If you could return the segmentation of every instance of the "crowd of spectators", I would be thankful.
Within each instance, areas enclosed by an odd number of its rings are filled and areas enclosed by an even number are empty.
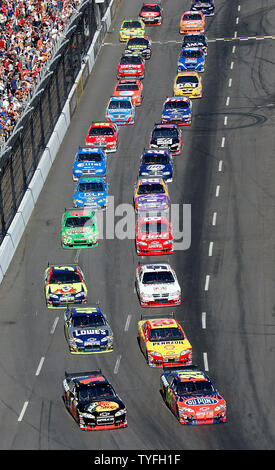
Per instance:
[[[30,90],[33,90],[37,82],[41,70],[45,62],[51,58],[53,46],[64,30],[71,16],[83,0],[0,0],[0,137],[2,142],[7,139],[21,115],[27,103]]]

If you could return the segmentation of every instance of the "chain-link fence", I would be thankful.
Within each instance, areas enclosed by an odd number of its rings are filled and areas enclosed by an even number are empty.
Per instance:
[[[77,76],[81,68],[82,62],[90,46],[96,31],[100,26],[100,22],[112,0],[106,0],[102,3],[95,4],[95,0],[86,0],[79,9],[66,32],[63,40],[58,46],[53,59],[48,65],[27,106],[23,115],[2,150],[0,161],[0,243],[1,243],[21,202],[25,192],[36,169],[42,154],[52,133]],[[83,87],[89,74],[88,63],[83,72],[81,80],[76,88],[75,98],[76,106],[79,93],[83,92],[78,87]]]

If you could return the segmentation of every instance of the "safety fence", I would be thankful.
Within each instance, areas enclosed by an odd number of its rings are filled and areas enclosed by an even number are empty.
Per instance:
[[[95,0],[88,0],[83,2],[78,10],[73,16],[71,22],[64,35],[63,39],[33,93],[23,115],[17,124],[5,145],[1,147],[0,164],[0,243],[2,242],[21,202],[54,129],[66,101],[84,62],[85,57],[97,30],[101,28],[101,20],[112,0],[106,0],[99,2]],[[78,103],[89,74],[88,62],[83,70],[70,102],[70,112],[73,113]]]

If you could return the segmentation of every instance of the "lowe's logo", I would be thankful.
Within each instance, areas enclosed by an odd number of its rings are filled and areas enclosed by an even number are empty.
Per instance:
[[[185,402],[187,406],[188,405],[194,406],[197,405],[210,405],[217,404],[218,402],[218,400],[213,398],[207,398],[201,397],[203,398],[198,398],[190,399]]]

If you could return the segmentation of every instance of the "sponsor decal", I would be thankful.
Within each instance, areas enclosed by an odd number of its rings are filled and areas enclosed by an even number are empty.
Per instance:
[[[187,405],[193,406],[206,405],[213,405],[218,403],[218,400],[214,398],[208,397],[202,397],[198,398],[194,398],[186,400],[185,403]]]

